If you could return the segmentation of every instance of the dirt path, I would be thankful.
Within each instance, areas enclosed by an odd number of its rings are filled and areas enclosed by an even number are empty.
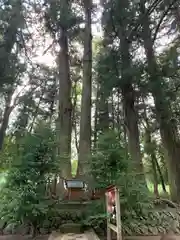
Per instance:
[[[75,234],[71,233],[73,234],[69,233],[71,234],[64,234],[61,238],[61,240],[77,240],[75,239],[80,240],[89,240],[86,234]]]
[[[97,240],[93,238],[90,238],[88,234],[78,234],[68,233],[70,234],[66,234],[60,235],[55,237],[54,240],[77,240],[75,239],[80,240]],[[3,235],[5,236],[0,236],[0,240],[31,240],[33,239],[29,236],[15,235]],[[34,239],[36,240],[48,240],[49,236],[50,235],[46,235],[44,236],[39,236]]]
[[[22,236],[24,235],[0,235],[0,240],[32,240],[32,238],[28,235]],[[36,239],[37,240],[48,240],[49,235],[39,235],[41,236],[37,236]]]
[[[72,233],[60,235],[55,238],[54,240],[77,240],[75,239],[80,240],[99,240],[99,239],[95,233],[93,232],[95,231],[88,231],[83,234],[76,234]]]
[[[91,240],[97,240],[99,239],[94,233],[90,231],[91,232],[87,232],[84,234],[73,234],[73,233],[56,236],[54,240]],[[0,235],[0,240],[31,240],[33,239],[29,236],[15,235],[2,235],[1,237]],[[124,239],[127,240],[160,240],[161,236],[125,236]],[[50,235],[43,235],[35,238],[35,240],[48,240],[49,236]],[[175,235],[172,237],[176,240],[180,240],[180,235]]]

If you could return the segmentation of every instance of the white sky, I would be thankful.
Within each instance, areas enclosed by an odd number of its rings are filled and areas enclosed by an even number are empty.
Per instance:
[[[34,60],[40,63],[47,64],[49,66],[51,66],[55,64],[55,59],[51,52],[51,49],[43,55],[44,48],[40,48],[38,51],[39,54],[38,55]],[[92,30],[93,36],[102,36],[102,32],[99,24],[92,26]],[[52,42],[52,40],[50,39],[46,41],[47,48]]]

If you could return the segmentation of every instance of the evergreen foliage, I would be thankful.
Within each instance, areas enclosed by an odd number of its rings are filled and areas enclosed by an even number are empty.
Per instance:
[[[77,178],[82,178],[88,181],[89,186],[102,189],[111,184],[115,184],[119,187],[122,209],[123,231],[128,226],[135,229],[138,222],[158,220],[153,211],[157,206],[153,205],[154,198],[166,197],[176,202],[180,202],[180,169],[179,165],[180,145],[180,82],[179,59],[180,9],[178,1],[151,1],[145,0],[133,1],[121,0],[101,1],[95,4],[89,0],[84,1],[70,0],[46,0],[42,1],[2,0],[0,5],[0,169],[6,180],[1,186],[0,199],[0,216],[9,222],[24,223],[31,224],[34,234],[44,219],[60,216],[56,214],[57,202],[48,196],[48,187],[53,181],[54,193],[58,195],[57,181],[58,177],[72,178],[78,173]],[[95,226],[99,224],[103,229],[106,218],[104,200],[98,202],[85,216],[85,225]],[[94,26],[101,25],[101,36],[96,39],[91,37],[91,31],[94,38]],[[153,188],[154,192],[146,187],[150,183]],[[168,199],[170,207],[175,206]],[[47,57],[49,62],[42,63]],[[152,211],[153,217],[147,216]],[[53,57],[51,62],[47,56]],[[72,159],[72,175],[70,170]],[[79,168],[77,163],[79,157]],[[132,220],[136,221],[135,225]]]
[[[30,224],[36,228],[37,226],[48,213],[50,204],[47,194],[47,190],[48,179],[52,174],[57,172],[58,167],[58,163],[56,159],[55,150],[56,145],[55,140],[55,134],[48,125],[44,125],[43,123],[39,123],[35,128],[33,133],[27,133],[20,141],[16,146],[17,154],[13,156],[11,167],[9,168],[7,173],[6,182],[1,191],[0,205],[1,211],[1,217],[6,220],[13,222],[18,222]]]
[[[97,144],[97,148],[95,149],[95,153],[92,158],[91,164],[91,170],[97,186],[95,187],[105,188],[110,185],[117,185],[120,190],[120,196],[122,207],[126,211],[122,211],[122,214],[126,212],[127,211],[131,212],[133,210],[140,214],[143,210],[143,208],[147,209],[151,205],[150,200],[150,196],[144,183],[138,175],[137,171],[135,171],[133,162],[130,158],[126,159],[126,150],[121,146],[116,133],[111,131],[100,136]]]

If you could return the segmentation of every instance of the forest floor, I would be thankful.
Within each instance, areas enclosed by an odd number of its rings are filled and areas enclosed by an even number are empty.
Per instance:
[[[57,237],[56,240],[73,240],[77,239],[82,240],[98,240],[97,238],[95,239],[89,236],[87,236],[84,234],[64,234],[64,235]],[[15,235],[2,235],[4,236],[0,236],[0,240],[31,240],[33,239],[29,236]],[[123,238],[126,240],[160,240],[161,236],[160,235],[158,236],[129,236]],[[38,236],[33,240],[48,240],[49,235],[40,235],[42,236]],[[173,235],[173,239],[176,240],[180,240],[180,235]],[[106,240],[106,237],[102,238],[101,236],[100,240]]]
[[[28,235],[23,236],[25,235],[19,235],[20,234],[16,235],[0,235],[0,240],[30,240],[30,239],[32,240],[32,238]],[[41,235],[39,236],[38,236],[34,239],[39,240],[48,240],[49,235]]]
[[[89,232],[82,234],[76,234],[72,233],[66,234],[62,234],[60,235],[55,237],[54,239],[59,240],[98,240],[98,238],[95,234],[90,231],[91,232]],[[32,240],[32,238],[31,237],[27,235],[28,236],[16,235],[2,235],[4,236],[0,236],[0,240]],[[36,240],[48,240],[48,239],[50,235],[40,235],[33,239]],[[51,240],[53,240],[52,237]]]

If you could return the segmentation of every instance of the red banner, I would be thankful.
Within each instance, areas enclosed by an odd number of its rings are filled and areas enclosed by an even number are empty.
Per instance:
[[[106,189],[106,195],[107,213],[107,238],[108,240],[112,239],[111,236],[111,230],[115,231],[117,234],[117,240],[122,240],[121,229],[121,224],[120,207],[119,190],[116,186],[112,186],[112,185]]]
[[[112,215],[111,216],[115,214],[115,203],[116,205],[115,200],[115,187],[113,186],[114,187],[109,187],[106,192],[107,200],[107,206],[108,204],[107,208],[108,214]]]

